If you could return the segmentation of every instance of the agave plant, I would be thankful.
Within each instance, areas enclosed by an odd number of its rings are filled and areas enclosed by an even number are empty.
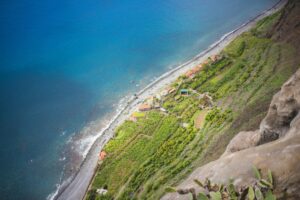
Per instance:
[[[256,182],[252,185],[247,186],[249,187],[243,187],[238,190],[234,187],[233,180],[229,180],[229,184],[225,185],[214,184],[207,178],[203,183],[195,178],[194,182],[204,191],[197,194],[195,188],[181,189],[176,190],[175,188],[169,187],[166,188],[166,192],[176,192],[181,195],[188,194],[191,200],[277,200],[273,193],[274,187],[274,183],[272,173],[270,170],[268,170],[267,177],[263,178],[260,170],[253,166],[253,170],[256,180]]]

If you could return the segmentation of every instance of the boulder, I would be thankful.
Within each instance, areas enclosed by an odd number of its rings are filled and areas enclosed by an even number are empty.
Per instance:
[[[221,156],[225,156],[231,153],[245,149],[255,146],[256,146],[259,144],[261,136],[260,132],[257,130],[258,131],[253,131],[241,132],[234,137],[230,142],[227,147],[223,155]]]
[[[269,109],[267,115],[260,125],[260,132],[261,136],[260,143],[261,144],[275,140],[285,135],[289,129],[292,121],[298,113],[300,109],[300,70],[298,70],[282,87],[280,91],[274,96]]]

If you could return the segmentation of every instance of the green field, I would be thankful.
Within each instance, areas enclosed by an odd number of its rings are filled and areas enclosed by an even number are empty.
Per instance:
[[[208,63],[192,80],[181,76],[172,86],[177,87],[177,93],[170,94],[163,99],[162,107],[166,109],[167,113],[156,110],[149,111],[136,122],[127,121],[117,129],[115,138],[110,141],[104,148],[108,155],[102,164],[98,166],[96,174],[86,199],[143,199],[147,200],[158,199],[164,194],[166,186],[174,186],[196,168],[220,156],[231,138],[241,130],[248,130],[257,129],[260,122],[265,115],[272,96],[279,90],[281,86],[299,67],[299,54],[293,45],[272,39],[269,33],[283,13],[279,12],[258,22],[257,26],[250,31],[243,34],[236,39],[221,52],[219,61]],[[208,106],[206,101],[198,95],[207,92],[213,99],[213,106]],[[201,113],[205,113],[201,127],[196,129],[195,120]],[[100,196],[95,192],[97,188],[108,187],[108,194]],[[189,96],[180,96],[179,89],[187,89],[191,91]]]

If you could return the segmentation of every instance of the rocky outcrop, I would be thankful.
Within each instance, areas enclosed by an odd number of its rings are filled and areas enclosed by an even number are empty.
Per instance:
[[[261,137],[259,130],[255,131],[241,132],[231,140],[226,149],[226,150],[222,156],[225,156],[231,153],[243,150],[251,147],[256,146],[259,144]]]
[[[225,156],[231,153],[245,149],[262,144],[270,142],[286,135],[286,133],[291,129],[291,124],[295,124],[294,120],[296,120],[299,113],[300,107],[300,70],[298,70],[293,77],[284,84],[279,92],[275,94],[269,108],[268,113],[260,125],[260,129],[256,131],[242,132],[233,138],[227,147],[225,153],[222,155]]]
[[[218,159],[203,166],[197,169],[185,180],[176,187],[179,189],[189,189],[194,188],[197,194],[200,189],[193,179],[197,179],[203,182],[207,178],[213,182],[227,184],[231,178],[234,180],[234,184],[237,188],[247,186],[253,184],[256,180],[253,173],[252,167],[255,166],[261,170],[263,174],[269,169],[272,171],[275,179],[275,194],[280,199],[300,199],[300,68],[282,87],[280,91],[273,97],[267,114],[260,124],[259,129],[254,131],[240,132],[231,140],[222,156]],[[290,0],[280,14],[280,18],[267,35],[270,38],[275,41],[291,45],[295,48],[295,54],[290,56],[295,56],[295,62],[287,62],[284,64],[294,66],[299,68],[299,63],[298,54],[300,50],[300,14],[300,0]],[[176,193],[170,193],[163,197],[164,200],[189,199],[187,195],[180,195]],[[279,59],[286,59],[283,56]]]
[[[260,126],[260,131],[261,135],[260,142],[262,144],[279,138],[285,136],[290,128],[292,122],[299,113],[300,105],[300,71],[298,70],[294,76],[287,82],[283,86],[280,92],[275,95],[271,103],[270,108],[266,117],[263,121]]]
[[[253,174],[252,167],[255,166],[265,172],[269,169],[274,173],[276,187],[275,194],[282,199],[300,199],[300,107],[300,68],[282,87],[280,91],[273,98],[267,115],[261,123],[259,131],[241,132],[230,142],[224,154],[217,160],[197,169],[183,182],[177,188],[192,188],[199,189],[194,181],[196,179],[203,181],[207,178],[213,182],[226,184],[230,179],[234,179],[234,183],[236,187],[243,187],[254,183],[255,179]],[[188,196],[179,196],[176,192],[163,197],[164,200],[168,199],[172,200],[179,199],[188,199]]]

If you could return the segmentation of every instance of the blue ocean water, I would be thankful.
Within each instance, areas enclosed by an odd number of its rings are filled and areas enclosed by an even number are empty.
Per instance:
[[[78,132],[91,121],[102,117],[115,109],[114,105],[124,96],[140,89],[153,79],[177,64],[188,60],[226,33],[275,4],[278,0],[191,0],[187,1],[177,0],[84,0],[1,0],[0,5],[0,134],[0,199],[21,199],[25,200],[44,199],[55,190],[65,163],[60,161],[61,152],[71,135]]]

